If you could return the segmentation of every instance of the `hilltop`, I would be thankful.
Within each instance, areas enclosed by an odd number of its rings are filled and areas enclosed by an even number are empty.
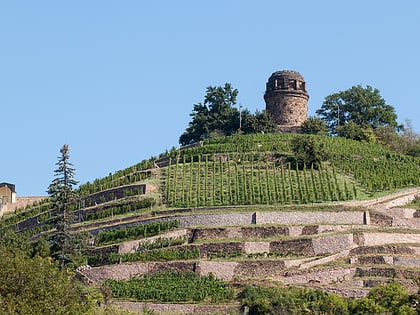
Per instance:
[[[78,269],[86,284],[96,286],[108,283],[115,298],[119,296],[111,279],[116,280],[167,271],[190,272],[200,276],[212,274],[238,293],[248,285],[279,286],[294,285],[321,289],[347,297],[364,297],[372,286],[394,280],[402,284],[412,293],[417,292],[420,262],[420,210],[401,207],[415,200],[420,188],[420,159],[393,152],[377,144],[361,142],[338,137],[277,133],[241,135],[208,139],[190,146],[172,150],[81,186],[78,190],[80,200],[72,215],[71,234],[84,237],[88,246]],[[54,218],[49,209],[48,200],[3,217],[1,224],[3,230],[11,228],[36,240],[54,230]],[[328,158],[319,164],[310,166],[296,163],[292,142],[310,137],[322,144]],[[240,307],[239,300],[227,295],[220,299],[229,301],[223,307],[196,305],[172,306],[166,310],[181,312],[217,312],[237,311]],[[162,312],[163,305],[150,303],[166,301],[156,296],[144,298],[148,306]],[[124,307],[142,309],[143,304],[117,302]]]

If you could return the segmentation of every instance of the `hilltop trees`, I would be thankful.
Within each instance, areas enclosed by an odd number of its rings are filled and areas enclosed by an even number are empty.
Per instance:
[[[192,120],[186,130],[181,136],[179,140],[182,145],[187,145],[208,138],[213,134],[222,135],[231,135],[239,129],[240,121],[240,111],[233,106],[236,104],[236,98],[238,94],[238,90],[233,88],[231,84],[226,83],[223,87],[217,87],[209,86],[203,103],[194,104],[193,111],[191,114]]]
[[[339,127],[351,122],[362,128],[370,127],[374,130],[379,127],[390,126],[395,132],[403,127],[397,123],[397,117],[393,106],[386,104],[385,100],[382,98],[378,89],[374,89],[370,86],[363,87],[360,85],[356,85],[347,90],[332,94],[326,97],[321,107],[316,112],[327,124],[330,134],[338,134]]]
[[[272,133],[277,131],[277,125],[270,113],[265,110],[261,112],[257,110],[255,115],[248,115],[243,127],[242,131],[246,134],[257,133]]]
[[[179,141],[181,145],[186,145],[215,136],[227,136],[232,135],[238,132],[248,133],[258,133],[262,132],[267,133],[275,132],[277,128],[276,124],[270,114],[265,111],[260,112],[258,111],[253,115],[247,110],[239,110],[235,107],[238,90],[233,88],[231,84],[227,83],[222,87],[218,87],[208,86],[205,98],[204,103],[199,103],[194,105],[191,115],[192,119],[184,133],[180,137]]]
[[[195,104],[191,115],[192,119],[187,128],[179,139],[180,145],[186,145],[215,136],[229,136],[238,132],[242,132],[247,134],[264,132],[265,133],[275,132],[277,128],[276,124],[270,114],[264,110],[261,112],[257,111],[254,116],[247,109],[239,111],[235,106],[238,94],[238,90],[233,88],[229,82],[222,87],[209,86],[203,103]]]
[[[320,118],[316,117],[308,117],[308,119],[303,123],[301,127],[302,133],[307,134],[313,134],[326,135],[328,132],[328,128],[325,122],[325,121]]]
[[[58,157],[57,168],[54,172],[55,178],[49,186],[47,191],[50,196],[50,204],[51,210],[54,214],[56,219],[56,232],[53,238],[52,251],[53,255],[61,261],[61,266],[64,267],[65,263],[69,261],[70,244],[71,238],[69,231],[71,220],[69,216],[69,211],[74,209],[76,203],[78,198],[72,187],[78,183],[74,178],[75,176],[75,170],[72,163],[69,160],[69,146],[65,143],[60,150],[61,155]]]

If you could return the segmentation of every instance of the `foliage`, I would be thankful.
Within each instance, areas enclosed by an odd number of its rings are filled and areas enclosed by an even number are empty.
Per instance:
[[[326,135],[328,132],[328,127],[324,120],[320,118],[316,117],[308,117],[308,119],[301,125],[301,129],[302,133],[307,134],[311,134]]]
[[[140,237],[147,237],[157,235],[162,232],[171,229],[175,228],[179,226],[179,221],[174,220],[172,221],[152,222],[152,223],[129,227],[112,230],[103,230],[99,232],[96,238],[96,244],[101,244],[124,240],[129,239],[134,239]]]
[[[393,282],[386,285],[379,285],[372,289],[365,298],[357,299],[347,299],[334,294],[318,290],[290,287],[285,288],[277,287],[263,287],[257,286],[247,287],[242,294],[242,303],[250,307],[250,314],[326,314],[359,315],[370,314],[393,314],[397,315],[401,314],[412,315],[416,314],[415,305],[418,297],[409,295],[404,287],[397,283]]]
[[[228,82],[222,87],[217,87],[209,86],[207,89],[204,103],[199,103],[194,105],[192,115],[191,113],[192,120],[187,128],[180,138],[181,145],[187,145],[208,138],[213,134],[224,135],[230,135],[238,131],[239,125],[240,113],[234,106],[236,103],[236,98],[238,94],[238,90],[233,88]]]
[[[413,315],[418,314],[414,307],[414,305],[418,303],[418,296],[412,296],[407,291],[400,283],[393,282],[386,284],[378,285],[371,290],[365,298],[350,301],[349,306],[350,314],[392,314],[398,315],[402,314],[409,315]]]
[[[163,175],[166,205],[178,207],[188,207],[253,204],[279,204],[304,203],[351,199],[355,197],[352,183],[347,179],[338,177],[334,169],[327,165],[317,170],[313,167],[299,169],[283,159],[275,160],[268,160],[268,156],[264,153],[253,152],[249,153],[234,153],[214,154],[202,156],[190,156],[191,162],[186,162],[187,156],[181,163],[177,162],[165,169],[166,174]]]
[[[164,195],[164,201],[168,206],[185,207],[255,204],[276,204],[326,202],[333,200],[349,200],[357,197],[361,191],[368,193],[416,186],[420,184],[420,159],[393,152],[376,143],[360,142],[345,138],[314,135],[305,135],[276,133],[274,134],[255,134],[207,139],[202,146],[187,148],[179,151],[179,157],[171,160],[167,168],[162,169],[162,184]],[[308,137],[313,137],[313,141],[319,142],[328,158],[327,162],[321,164],[322,168],[317,170],[302,164],[300,169],[288,162],[294,159],[292,144]]]
[[[420,196],[418,195],[416,195],[414,199],[409,203],[404,206],[404,207],[420,210]]]
[[[338,127],[346,124],[351,121],[357,125],[362,126],[368,125],[375,129],[381,126],[390,126],[393,130],[397,130],[403,127],[397,123],[397,117],[393,106],[386,104],[386,101],[382,98],[378,89],[374,89],[370,86],[363,87],[360,85],[356,85],[347,90],[332,94],[326,97],[321,107],[315,112],[327,123],[330,134],[336,134]]]
[[[184,302],[209,300],[215,303],[233,299],[233,290],[230,288],[221,280],[216,279],[212,273],[207,276],[200,276],[192,272],[166,271],[153,274],[149,274],[138,277],[134,277],[127,280],[106,280],[104,285],[109,287],[114,297],[119,298],[132,298],[138,301],[149,301],[151,300],[161,302]]]
[[[58,157],[57,168],[54,172],[55,178],[49,186],[48,189],[48,193],[50,196],[50,205],[52,213],[54,213],[56,218],[56,232],[52,239],[53,243],[52,248],[53,255],[61,261],[61,266],[64,267],[65,263],[70,262],[69,253],[71,251],[70,244],[70,237],[69,228],[71,221],[69,214],[69,211],[74,210],[78,199],[78,198],[72,187],[78,183],[74,178],[75,174],[75,170],[72,166],[74,165],[69,160],[69,146],[65,143],[60,150],[61,155]]]
[[[286,288],[276,287],[268,287],[252,286],[245,289],[242,295],[243,303],[248,306],[250,310],[250,314],[317,314],[344,314],[349,314],[347,311],[347,304],[345,300],[336,295],[319,290],[304,289],[291,287]]]
[[[156,158],[153,157],[148,160],[144,160],[137,164],[116,172],[114,174],[110,173],[107,177],[96,179],[92,183],[88,182],[84,184],[80,185],[78,191],[81,196],[85,196],[96,193],[100,191],[122,186],[136,183],[136,182],[151,178],[152,174],[150,170],[154,167],[154,165]]]
[[[390,149],[399,153],[405,154],[416,157],[420,157],[420,135],[416,134],[413,130],[413,128],[410,120],[406,120],[404,125],[404,129],[402,133],[396,133],[393,129],[388,126],[384,127],[380,127],[375,130],[375,137],[377,138],[378,142]]]
[[[322,161],[327,160],[327,154],[325,150],[324,145],[319,139],[311,136],[302,137],[296,138],[292,141],[292,148],[297,165],[301,168],[305,167],[309,168],[313,167],[317,170],[320,166]]]
[[[88,212],[85,215],[84,221],[96,220],[105,218],[113,216],[127,213],[151,207],[155,204],[155,200],[152,198],[146,198],[138,200],[129,202],[115,206],[102,207],[94,211]]]
[[[45,237],[41,236],[37,242],[35,244],[34,252],[40,256],[45,258],[50,256],[51,255],[50,244]]]
[[[376,138],[372,128],[370,125],[358,125],[352,121],[350,121],[344,125],[337,127],[336,131],[338,136],[342,137],[359,141],[374,142],[375,142]]]
[[[242,130],[245,134],[258,133],[273,133],[277,131],[277,125],[273,119],[270,113],[265,110],[260,113],[257,109],[255,115],[251,115],[251,114],[247,116]]]
[[[420,157],[420,143],[416,143],[409,147],[407,151],[407,155],[413,156],[416,157]]]
[[[42,257],[36,253],[32,258],[31,253],[28,249],[29,240],[24,240],[21,236],[6,235],[2,237],[0,247],[0,254],[2,258],[0,261],[0,314],[43,314],[83,314],[92,309],[92,305],[87,299],[81,287],[75,280],[72,273],[66,270],[59,270],[56,262],[49,257]],[[17,242],[27,244],[23,248],[15,245]]]
[[[163,261],[184,260],[188,260],[195,259],[199,258],[199,250],[196,248],[181,248],[177,249],[156,249],[145,251],[141,251],[133,253],[120,254],[112,253],[109,258],[110,263],[117,263],[139,261],[143,262],[150,261]]]

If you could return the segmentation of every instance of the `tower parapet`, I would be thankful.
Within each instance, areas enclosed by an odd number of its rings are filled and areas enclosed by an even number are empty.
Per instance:
[[[300,128],[300,127],[307,118],[307,114],[308,110],[307,105],[309,95],[306,90],[306,84],[304,78],[299,72],[288,70],[281,70],[273,73],[268,80],[264,97],[266,104],[266,110],[270,113],[277,124],[280,131],[297,132]]]

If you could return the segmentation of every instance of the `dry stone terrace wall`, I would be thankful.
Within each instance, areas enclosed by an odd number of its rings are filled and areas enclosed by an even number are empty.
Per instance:
[[[420,258],[416,257],[403,257],[395,256],[397,257],[391,256],[380,256],[374,255],[376,256],[362,256],[349,259],[351,264],[369,264],[384,265],[384,264],[400,266],[409,267],[413,267],[415,268],[420,266]]]
[[[247,261],[211,261],[189,262],[142,263],[114,265],[88,269],[83,271],[83,275],[94,284],[99,284],[108,279],[125,279],[150,273],[168,270],[173,270],[185,272],[194,272],[200,275],[207,275],[212,272],[217,278],[227,281],[231,281],[237,278],[244,280],[251,279],[262,279],[266,278],[283,281],[284,283],[298,285],[302,284],[315,283],[332,284],[352,281],[356,278],[365,277],[376,277],[400,279],[414,279],[420,275],[419,271],[415,269],[398,269],[394,267],[385,268],[369,267],[333,267],[319,268],[304,270],[287,270],[286,261],[280,260],[249,260]]]
[[[341,234],[343,235],[338,235],[321,237],[312,239],[312,245],[313,251],[315,255],[322,255],[336,253],[349,249],[355,246],[353,242],[353,234]]]
[[[284,225],[315,224],[329,223],[340,224],[357,224],[355,225],[365,224],[365,211],[359,211],[295,211],[291,212],[281,211],[271,211],[269,212],[232,213],[224,214],[199,214],[183,216],[176,216],[172,218],[179,220],[182,227],[207,226],[231,226],[255,224],[280,224]]]
[[[282,235],[290,235],[289,227],[281,226],[251,226],[249,227],[241,227],[219,228],[210,228],[192,229],[191,234],[190,241],[192,242],[203,239],[207,240],[228,239],[251,239],[253,238],[258,239],[262,239]]]
[[[120,301],[118,302],[112,302],[112,304],[122,308],[134,311],[146,311],[146,310],[154,312],[158,314],[236,314],[241,312],[241,307],[238,305],[213,305],[191,304],[167,304],[151,303],[147,303],[125,302]]]
[[[311,239],[296,239],[298,240],[276,241],[270,242],[270,252],[280,252],[285,253],[298,254],[308,256],[313,256],[314,254],[312,243]]]
[[[412,243],[416,244],[420,243],[420,234],[402,233],[363,233],[364,241],[363,246],[376,246],[381,245],[401,243],[403,244],[408,243]]]
[[[350,251],[350,255],[359,255],[380,254],[420,254],[419,249],[415,247],[406,246],[388,245],[382,245],[378,246],[364,246],[355,248]]]
[[[123,254],[127,253],[134,252],[137,247],[142,243],[146,242],[150,242],[152,243],[156,240],[162,238],[175,238],[182,237],[187,235],[187,230],[185,229],[181,229],[183,230],[178,230],[172,231],[155,236],[142,239],[120,243],[118,246],[118,252],[119,254]]]
[[[128,196],[137,195],[143,195],[150,192],[154,191],[157,189],[154,185],[142,184],[135,184],[133,185],[129,185],[112,188],[94,193],[88,195],[83,197],[81,203],[81,207],[88,207],[118,199],[124,198]]]
[[[282,270],[286,269],[286,264],[284,260],[278,259],[274,260],[227,262],[215,262],[209,261],[187,262],[147,263],[122,264],[109,266],[97,267],[85,271],[88,278],[93,278],[95,282],[100,282],[107,278],[122,279],[150,272],[169,270],[194,271],[200,274],[207,274],[210,272],[223,279],[233,280],[234,275],[243,278],[263,276],[274,277],[278,275],[278,267]],[[316,255],[315,249],[320,254],[332,254],[350,248],[354,245],[351,242],[352,234],[334,236],[330,236],[292,240],[287,240],[268,242],[244,242],[216,243],[193,245],[189,246],[200,248],[201,258],[206,258],[213,254],[224,253],[224,254],[237,253],[257,253],[278,252],[298,254],[308,256],[312,256]],[[330,245],[335,241],[338,245]]]
[[[364,212],[360,211],[329,211],[311,212],[256,212],[256,224],[284,224],[288,225],[309,224],[336,223],[334,224],[365,224],[365,219]]]
[[[314,235],[324,233],[346,231],[349,229],[349,225],[303,225],[299,226],[258,226],[236,227],[199,228],[190,230],[190,235],[189,239],[191,243],[200,240],[240,239],[264,239],[283,235],[286,236],[291,236]],[[364,225],[357,226],[353,225],[350,227],[356,227],[358,228],[367,227]]]
[[[160,221],[166,221],[175,220],[179,221],[181,228],[204,227],[224,227],[245,225],[266,224],[297,225],[330,224],[345,225],[361,225],[366,223],[366,213],[362,211],[301,211],[285,212],[271,211],[266,213],[258,212],[224,213],[202,214],[192,214],[168,216],[164,216],[157,218],[146,219],[139,221],[138,220],[105,227],[97,226],[90,229],[90,233],[95,235],[101,231],[133,226]]]
[[[406,246],[402,249],[385,244],[392,243],[420,243],[420,235],[405,233],[384,233],[358,232],[353,234],[351,233],[309,238],[263,242],[238,242],[189,245],[199,247],[203,259],[211,254],[224,253],[255,253],[280,252],[312,256],[332,254],[349,251],[350,255],[376,253],[375,249],[380,252],[415,254],[419,251],[415,248]],[[280,270],[287,270],[288,260],[275,259],[277,260],[254,260],[234,262],[217,262],[209,261],[187,262],[145,263],[123,264],[93,268],[85,271],[88,278],[92,278],[94,282],[100,282],[108,278],[121,279],[150,272],[169,270],[193,271],[202,274],[214,273],[218,277],[231,280],[236,276],[241,277],[252,277],[256,275],[271,277],[278,277]],[[391,263],[395,265],[418,266],[420,260],[416,257],[389,257],[389,259],[379,258],[379,263]],[[357,241],[361,247],[354,249]],[[334,277],[335,273],[330,273],[328,277]],[[307,278],[310,273],[303,273]]]

